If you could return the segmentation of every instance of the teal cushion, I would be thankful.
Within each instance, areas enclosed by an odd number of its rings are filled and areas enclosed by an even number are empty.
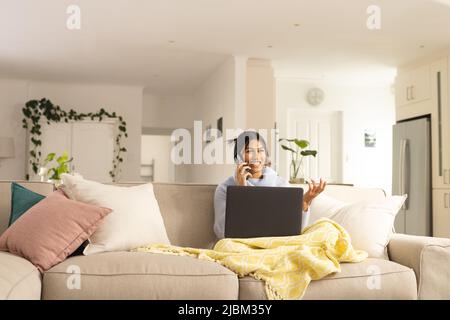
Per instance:
[[[46,198],[45,197],[32,191],[27,189],[19,184],[13,182],[11,186],[11,213],[9,222],[8,226],[12,225],[16,220],[32,207],[43,199]]]

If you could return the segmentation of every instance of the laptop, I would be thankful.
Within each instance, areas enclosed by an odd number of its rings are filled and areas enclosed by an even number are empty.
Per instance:
[[[237,186],[227,186],[225,229],[225,237],[230,238],[248,238],[257,237],[290,236],[299,235],[301,231],[303,192],[302,188],[281,187]]]

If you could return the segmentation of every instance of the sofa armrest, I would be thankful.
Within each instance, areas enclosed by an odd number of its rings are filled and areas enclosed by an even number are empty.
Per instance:
[[[37,268],[27,260],[7,252],[0,252],[0,300],[40,300],[42,283],[41,275]]]
[[[389,243],[388,250],[390,260],[411,268],[414,270],[418,284],[418,299],[450,299],[450,239],[407,235],[403,234],[394,234]]]

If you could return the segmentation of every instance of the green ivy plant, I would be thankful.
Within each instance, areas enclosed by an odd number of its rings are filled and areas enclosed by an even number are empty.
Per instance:
[[[41,124],[42,118],[47,124],[63,122],[67,123],[75,121],[82,121],[87,119],[101,121],[107,118],[117,120],[118,130],[115,139],[116,146],[115,151],[115,155],[113,159],[113,168],[109,173],[114,182],[120,172],[120,165],[123,161],[122,153],[127,152],[126,148],[122,146],[122,139],[128,137],[127,128],[127,124],[123,117],[118,115],[114,112],[110,113],[102,108],[97,113],[79,113],[72,109],[68,111],[63,110],[59,105],[54,105],[49,99],[43,98],[40,100],[31,100],[27,102],[22,110],[24,117],[22,121],[23,128],[29,130],[32,149],[29,153],[30,157],[29,163],[33,172],[37,175],[39,168],[40,159],[42,155],[40,149],[42,144],[41,135]],[[27,180],[29,179],[29,175],[27,175]]]

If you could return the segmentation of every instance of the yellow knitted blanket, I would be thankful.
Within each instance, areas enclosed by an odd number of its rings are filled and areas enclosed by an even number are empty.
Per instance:
[[[350,237],[346,230],[334,221],[325,218],[319,220],[312,225],[304,229],[302,234],[297,236],[250,238],[246,239],[228,238],[218,241],[212,250],[157,244],[142,247],[132,250],[139,252],[161,253],[165,254],[186,255],[205,260],[214,261],[233,271],[240,277],[249,276],[264,281],[268,299],[301,299],[311,281],[320,279],[334,272],[340,272],[340,262],[360,262],[367,258],[367,252],[353,249]]]

